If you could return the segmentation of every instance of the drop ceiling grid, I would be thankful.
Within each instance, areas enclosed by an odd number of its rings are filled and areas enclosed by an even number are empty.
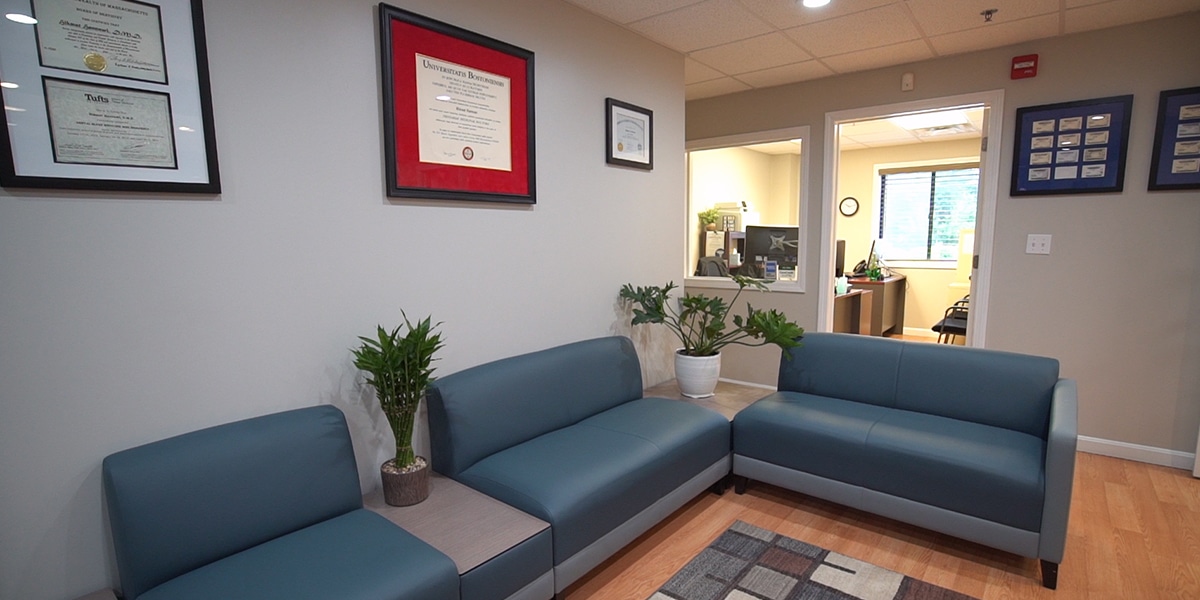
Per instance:
[[[686,55],[686,99],[695,99],[917,61],[936,57],[1005,46],[1070,33],[1100,29],[1200,10],[1200,0],[836,0],[822,9],[805,9],[795,0],[564,0]],[[986,8],[1000,9],[988,24],[979,13]]]

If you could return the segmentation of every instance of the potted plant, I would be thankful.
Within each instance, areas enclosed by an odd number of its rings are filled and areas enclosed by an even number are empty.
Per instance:
[[[708,231],[715,231],[719,218],[719,211],[715,207],[699,212],[698,217],[702,226]]]
[[[739,290],[728,304],[720,297],[709,297],[699,294],[686,294],[678,301],[678,309],[670,301],[670,292],[676,288],[672,281],[664,286],[635,287],[627,283],[622,286],[619,297],[633,304],[632,324],[657,323],[666,325],[684,345],[675,354],[676,379],[684,396],[696,398],[712,397],[719,376],[721,348],[731,344],[747,346],[777,345],[785,352],[798,345],[804,330],[776,309],[758,310],[747,304],[747,315],[732,315],[732,329],[727,324],[728,315],[747,286],[762,291],[770,291],[763,281],[733,274]]]
[[[389,505],[406,506],[418,503],[427,498],[429,493],[429,468],[427,459],[415,455],[412,446],[413,429],[418,406],[432,380],[434,354],[442,347],[441,334],[433,332],[440,324],[431,324],[430,316],[413,324],[402,311],[404,326],[398,326],[390,332],[379,326],[375,338],[360,336],[361,345],[353,351],[355,367],[367,373],[366,382],[375,389],[376,396],[394,434],[396,443],[395,457],[380,465],[385,500]],[[405,334],[401,332],[402,327],[408,328]]]

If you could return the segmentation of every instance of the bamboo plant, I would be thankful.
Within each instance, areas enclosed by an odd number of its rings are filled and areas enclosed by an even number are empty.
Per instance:
[[[410,468],[417,462],[412,445],[413,430],[417,408],[432,380],[434,354],[443,346],[441,334],[433,332],[441,323],[431,324],[431,316],[412,324],[402,310],[404,325],[389,331],[378,325],[375,338],[360,336],[361,346],[353,351],[355,367],[367,373],[366,382],[374,388],[382,410],[390,425],[396,441],[395,468],[399,470]],[[401,334],[402,327],[408,332]]]

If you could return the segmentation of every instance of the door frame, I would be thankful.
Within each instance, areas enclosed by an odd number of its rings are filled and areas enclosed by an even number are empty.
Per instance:
[[[821,228],[819,290],[834,290],[834,229],[839,153],[840,155],[838,128],[841,123],[884,118],[900,114],[982,104],[986,110],[981,142],[979,198],[977,207],[974,255],[975,262],[971,278],[971,318],[968,324],[967,345],[985,348],[997,195],[999,188],[999,166],[1003,127],[1003,89],[837,111],[826,113],[824,136],[823,207]],[[820,293],[818,297],[818,331],[831,331],[833,324],[833,298],[831,293]]]

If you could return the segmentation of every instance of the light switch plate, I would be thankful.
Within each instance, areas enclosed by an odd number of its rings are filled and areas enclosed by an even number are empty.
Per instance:
[[[1051,250],[1051,242],[1052,238],[1051,234],[1029,234],[1027,237],[1026,254],[1036,254],[1049,255]]]

